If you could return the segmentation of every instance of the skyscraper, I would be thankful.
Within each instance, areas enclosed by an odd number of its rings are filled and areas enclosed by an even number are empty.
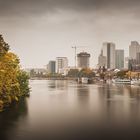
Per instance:
[[[123,69],[124,67],[124,50],[115,50],[115,65],[117,69]]]
[[[136,62],[139,66],[140,64],[140,52],[137,52],[136,57]]]
[[[56,67],[57,73],[59,73],[63,74],[64,72],[64,68],[65,70],[68,66],[68,61],[67,57],[57,57],[56,60]]]
[[[77,59],[78,67],[81,68],[89,68],[89,62],[90,54],[89,54],[86,52],[82,52],[78,54],[77,55]]]
[[[49,64],[47,65],[48,71],[48,73],[55,73],[56,71],[56,61],[49,61]]]
[[[136,56],[138,51],[139,53],[140,51],[140,46],[138,42],[136,41],[132,41],[130,46],[129,47],[129,56],[131,59],[135,59],[136,61],[136,57],[138,56]]]
[[[103,43],[103,50],[102,48],[103,52],[103,56],[107,57],[106,58],[106,68],[110,69],[114,69],[115,67],[115,44],[110,42],[107,42]]]
[[[98,63],[99,67],[107,66],[106,65],[106,56],[103,56],[103,50],[101,50],[101,53],[98,58]]]

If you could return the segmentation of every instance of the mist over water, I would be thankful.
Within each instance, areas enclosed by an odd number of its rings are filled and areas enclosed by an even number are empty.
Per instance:
[[[3,140],[14,140],[43,139],[47,140],[55,139],[59,140],[63,139],[67,140],[72,139],[86,139],[84,140],[91,139],[112,139],[112,140],[116,139],[120,140],[121,139],[130,139],[134,140],[136,139],[140,139],[140,87],[136,86],[110,85],[86,85],[78,84],[73,81],[55,81],[39,80],[30,81],[30,86],[32,87],[31,96],[18,104],[13,106],[2,113],[0,113],[0,135]]]

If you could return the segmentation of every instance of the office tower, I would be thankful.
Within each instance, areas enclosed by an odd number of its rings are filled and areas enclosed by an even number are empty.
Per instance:
[[[116,69],[123,69],[124,67],[124,50],[115,50],[115,61]]]
[[[68,66],[68,61],[67,57],[57,57],[56,60],[56,69],[57,73],[59,73],[63,74],[64,72],[64,68],[65,70]]]
[[[56,71],[56,61],[49,61],[48,66],[47,64],[48,73],[55,73]]]
[[[140,52],[137,52],[136,56],[136,60],[137,64],[140,64]]]
[[[77,58],[78,68],[89,68],[90,63],[89,65],[90,54],[86,52],[82,52],[78,54],[77,53]]]
[[[128,66],[129,64],[129,60],[130,58],[129,57],[125,57],[124,64],[124,68],[127,69],[130,67]]]
[[[103,50],[101,50],[101,53],[98,58],[98,66],[101,67],[106,66],[106,56],[103,56]]]
[[[107,42],[103,43],[103,50],[102,48],[103,52],[103,56],[107,57],[106,58],[106,68],[110,69],[114,69],[115,67],[115,44],[110,42]]]
[[[138,42],[136,41],[132,41],[130,46],[129,47],[129,57],[136,60],[136,57],[138,56],[136,56],[138,51],[139,53],[140,51],[140,46]]]

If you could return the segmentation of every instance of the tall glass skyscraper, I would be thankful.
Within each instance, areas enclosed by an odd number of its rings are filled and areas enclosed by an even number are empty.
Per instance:
[[[107,57],[106,58],[106,68],[110,69],[114,69],[115,67],[115,44],[111,42],[107,42],[103,43],[103,49],[102,47],[103,52],[103,56]]]
[[[124,50],[115,50],[115,65],[117,69],[123,69],[124,67]]]

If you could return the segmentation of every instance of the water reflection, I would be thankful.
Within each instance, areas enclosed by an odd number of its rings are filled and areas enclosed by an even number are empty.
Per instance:
[[[66,90],[68,86],[67,83],[68,85],[68,81],[64,80],[52,80],[48,82],[48,88],[51,90],[64,90],[65,89]]]
[[[44,80],[40,81],[36,80],[31,82],[32,92],[28,102],[24,101],[19,104],[14,106],[6,111],[0,114],[0,134],[3,139],[22,140],[35,139],[33,140],[60,139],[68,140],[71,139],[86,139],[84,140],[93,139],[110,139],[112,140],[117,139],[119,140],[123,138],[127,140],[130,139],[140,138],[140,87],[133,86],[111,85],[86,85],[78,84],[73,81],[62,81],[56,80],[48,81]]]
[[[26,99],[21,99],[19,103],[15,104],[14,104],[9,108],[4,111],[5,112],[0,113],[0,138],[1,140],[5,140],[12,139],[14,135],[14,134],[18,128],[20,123],[21,126],[25,121],[27,119],[28,109],[27,103]]]
[[[77,99],[78,97],[77,101],[78,101],[80,106],[85,107],[89,101],[90,96],[89,98],[90,95],[89,90],[90,90],[88,86],[84,85],[80,84],[82,85],[78,85],[76,89],[77,89]]]

